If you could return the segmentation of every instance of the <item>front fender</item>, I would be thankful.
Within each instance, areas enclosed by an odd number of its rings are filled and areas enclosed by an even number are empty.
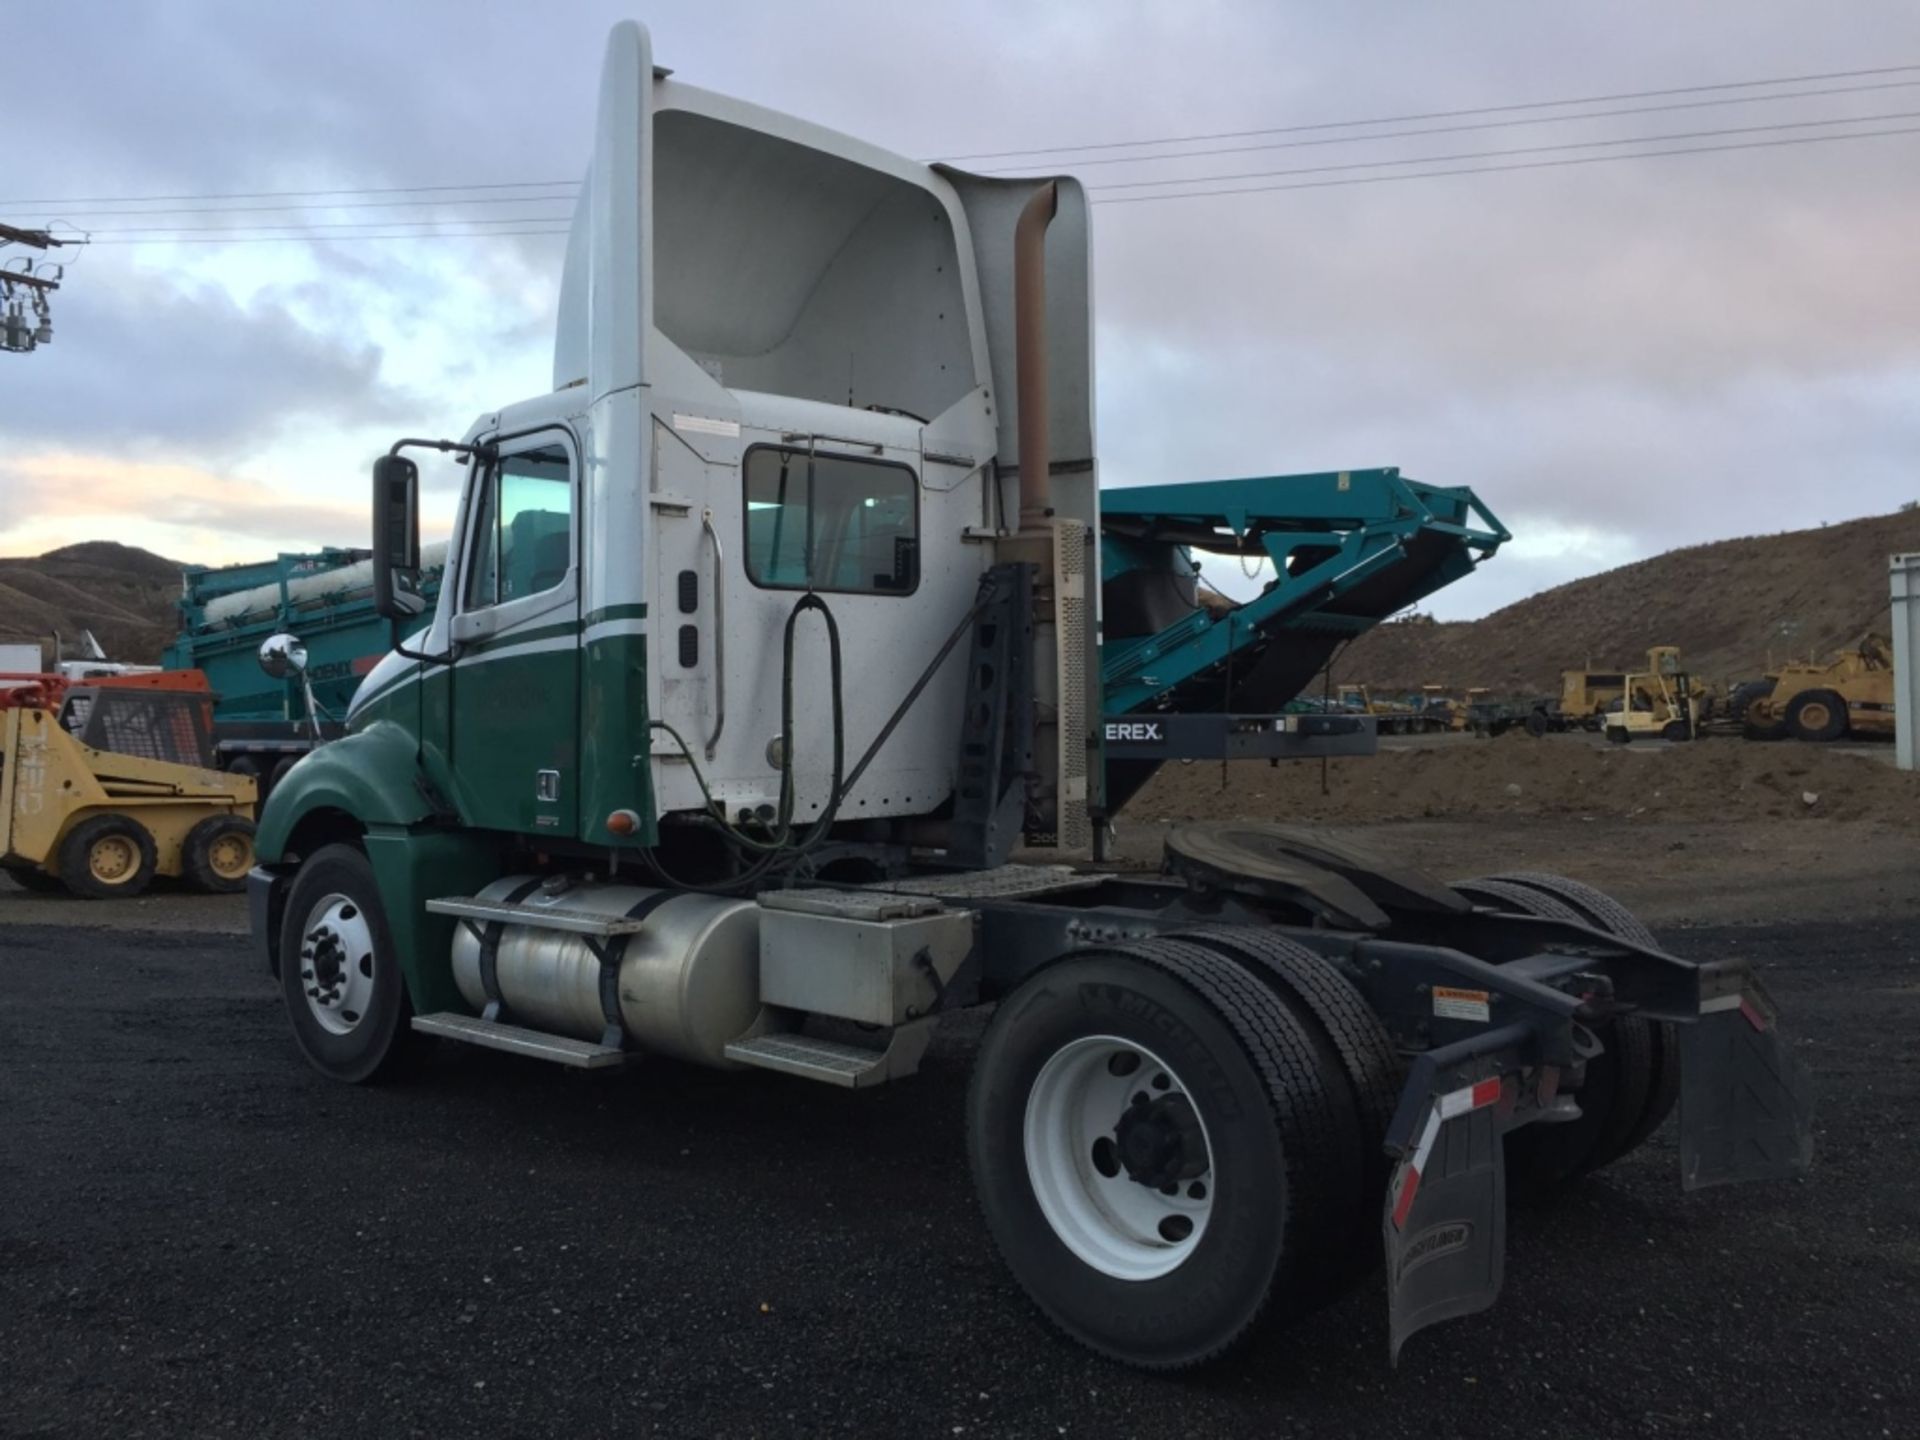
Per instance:
[[[365,827],[388,826],[404,829],[429,818],[434,813],[417,783],[420,773],[415,735],[394,722],[376,721],[361,730],[309,752],[273,789],[261,813],[254,846],[260,863],[270,865],[283,861],[289,840],[305,817],[321,809],[342,812]]]

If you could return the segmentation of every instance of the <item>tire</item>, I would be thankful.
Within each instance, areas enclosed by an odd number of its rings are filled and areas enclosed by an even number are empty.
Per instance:
[[[68,890],[87,898],[130,898],[145,891],[155,875],[157,860],[155,842],[147,828],[125,815],[105,814],[76,823],[59,845],[57,867],[60,878]]]
[[[1541,738],[1548,734],[1551,728],[1551,722],[1549,718],[1542,710],[1532,710],[1526,717],[1525,724],[1528,734],[1536,738]]]
[[[1755,700],[1770,696],[1775,682],[1762,680],[1745,682],[1735,688],[1728,700],[1728,714],[1730,719],[1744,727],[1750,708]]]
[[[255,831],[254,822],[235,814],[220,814],[203,819],[192,828],[183,845],[183,872],[188,881],[197,888],[208,893],[235,893],[244,889],[247,875],[254,862],[253,838]]]
[[[1335,1269],[1336,1290],[1369,1273],[1380,1257],[1376,1238],[1390,1167],[1384,1143],[1405,1081],[1406,1068],[1384,1026],[1360,992],[1327,960],[1304,945],[1280,935],[1247,926],[1219,925],[1182,932],[1170,938],[1189,940],[1236,961],[1277,990],[1286,1002],[1307,1020],[1321,1055],[1322,1074],[1345,1076],[1358,1138],[1357,1166],[1360,1193],[1347,1238],[1341,1243],[1347,1263]]]
[[[60,878],[36,867],[20,866],[4,868],[6,875],[23,889],[37,894],[65,893],[67,888]]]
[[[261,774],[261,767],[256,759],[250,754],[240,754],[235,756],[223,767],[227,773],[245,776],[259,781]]]
[[[1311,1033],[1275,990],[1242,966],[1196,944],[1164,940],[1070,955],[1041,970],[1001,1003],[979,1051],[968,1099],[968,1156],[987,1225],[1009,1269],[1039,1308],[1068,1335],[1104,1355],[1143,1368],[1173,1372],[1212,1362],[1251,1340],[1266,1325],[1307,1312],[1323,1293],[1330,1243],[1346,1233],[1358,1188],[1341,1162],[1356,1137],[1341,1133],[1344,1077],[1327,1074]],[[1107,1110],[1133,1115],[1143,1102],[1128,1096],[1131,1074],[1150,1070],[1171,1080],[1155,1109],[1184,1098],[1201,1138],[1158,1151],[1156,1164],[1185,1163],[1174,1195],[1132,1177],[1143,1152],[1116,1118],[1108,1142]]]
[[[1664,741],[1671,743],[1685,742],[1691,738],[1691,727],[1683,720],[1675,720],[1669,722],[1662,728],[1661,737]]]
[[[1794,697],[1787,710],[1787,727],[1796,739],[1811,742],[1829,742],[1841,739],[1846,733],[1848,726],[1848,712],[1845,698],[1830,690],[1803,691]]]
[[[282,922],[280,980],[295,1040],[306,1059],[323,1075],[349,1084],[388,1079],[410,1067],[428,1049],[427,1038],[411,1030],[412,1011],[370,862],[356,846],[337,844],[323,846],[301,865],[290,889]]]
[[[1623,726],[1608,726],[1605,730],[1606,739],[1611,743],[1622,745],[1630,743],[1632,737],[1630,732]]]
[[[1680,1039],[1673,1023],[1623,1016],[1612,1023],[1623,1059],[1630,1059],[1613,1124],[1575,1170],[1576,1175],[1591,1172],[1634,1151],[1666,1121],[1678,1101],[1681,1075]],[[1649,928],[1621,903],[1596,888],[1570,878],[1542,872],[1513,872],[1498,878],[1573,911],[1596,928],[1631,942],[1657,949],[1657,941]],[[1636,1107],[1631,1098],[1636,1089],[1644,1092]],[[1643,1066],[1646,1072],[1643,1085],[1635,1072]]]
[[[262,803],[268,794],[278,787],[302,757],[298,755],[288,755],[282,757],[274,763],[259,791],[259,798]]]

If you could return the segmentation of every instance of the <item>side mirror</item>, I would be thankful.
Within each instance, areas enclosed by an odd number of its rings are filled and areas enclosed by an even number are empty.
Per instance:
[[[418,465],[404,456],[389,454],[376,459],[373,474],[373,599],[376,612],[386,618],[404,619],[421,614],[426,606],[419,591],[420,551],[418,528]]]
[[[270,636],[261,643],[258,652],[258,661],[262,670],[271,678],[281,680],[304,674],[308,663],[307,649],[302,641],[293,634],[282,632]]]

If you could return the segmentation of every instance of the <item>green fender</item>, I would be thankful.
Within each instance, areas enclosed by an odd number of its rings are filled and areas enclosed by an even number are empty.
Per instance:
[[[500,838],[487,832],[429,827],[433,812],[415,781],[419,772],[414,732],[392,721],[376,720],[364,729],[323,746],[303,758],[274,789],[260,818],[255,851],[261,865],[272,867],[285,863],[290,842],[306,818],[333,811],[355,821],[373,868],[408,991],[416,1013],[466,1009],[449,970],[455,920],[425,912],[425,901],[442,896],[471,895],[498,876],[502,857]]]
[[[433,812],[418,787],[417,741],[412,732],[393,722],[379,720],[359,731],[310,751],[274,788],[260,816],[254,845],[259,864],[273,865],[283,861],[290,839],[306,817],[324,809],[341,812],[367,830],[377,826],[406,828],[429,818]]]

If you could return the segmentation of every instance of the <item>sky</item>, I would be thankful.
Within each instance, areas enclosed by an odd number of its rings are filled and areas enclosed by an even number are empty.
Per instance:
[[[0,221],[90,230],[52,303],[55,341],[29,354],[0,354],[0,556],[107,538],[201,564],[366,540],[369,461],[400,434],[459,436],[477,414],[546,390],[563,241],[512,221],[569,209],[532,191],[370,192],[578,179],[588,159],[600,48],[613,21],[639,17],[677,78],[799,115],[918,158],[1077,174],[1094,189],[1099,453],[1108,485],[1391,465],[1427,482],[1471,485],[1516,535],[1497,560],[1428,602],[1443,619],[1476,616],[1539,589],[1686,543],[1821,524],[1892,509],[1920,492],[1920,6],[1859,0],[1835,7],[1761,0],[1540,5],[1537,0],[996,3],[605,3],[601,0],[336,0],[324,6],[187,0],[0,0],[11,42]],[[272,243],[234,243],[220,228],[272,224],[337,228]],[[453,503],[445,486],[430,491],[427,528],[444,527]],[[1717,152],[1545,165],[1708,146]],[[1208,578],[1240,589],[1230,563]]]

